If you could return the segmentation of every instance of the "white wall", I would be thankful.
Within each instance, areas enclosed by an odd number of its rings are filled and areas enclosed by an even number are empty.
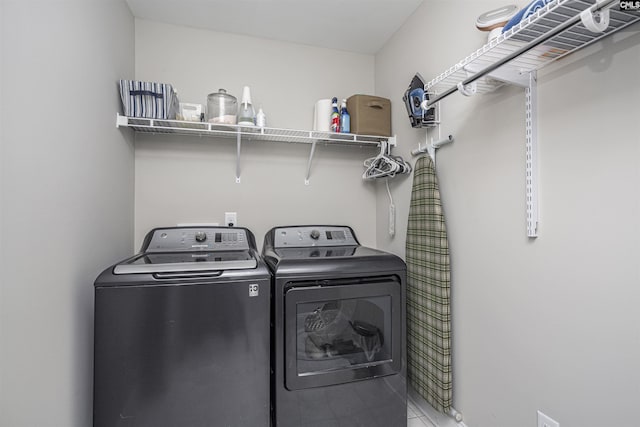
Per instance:
[[[224,211],[237,211],[239,224],[253,230],[260,245],[266,231],[275,225],[324,223],[352,225],[363,243],[375,245],[375,185],[361,181],[362,160],[375,154],[376,149],[317,147],[312,167],[309,187],[303,184],[311,145],[243,141],[241,160],[241,184],[235,184],[236,150],[235,141],[194,137],[145,135],[137,134],[136,139],[136,248],[151,227],[198,222],[224,222]],[[253,104],[264,108],[268,126],[298,129],[311,129],[315,100],[334,96],[345,98],[358,93],[371,94],[374,90],[374,60],[373,56],[241,36],[136,20],[136,79],[168,82],[176,87],[183,102],[206,103],[207,94],[223,88],[240,100],[243,86],[250,85]]]
[[[0,1],[0,96],[0,272],[3,271],[4,254],[5,250],[2,229],[4,222],[4,191],[4,163],[3,159],[4,143],[4,131],[3,129],[4,105],[1,100],[4,99],[3,79],[4,57],[2,53],[4,50],[4,41],[5,35],[1,28],[4,28],[4,1]],[[0,366],[5,366],[5,356],[4,356],[6,345],[3,336],[5,318],[2,316],[3,306],[2,301],[6,301],[5,289],[5,280],[2,274],[0,274]],[[0,402],[5,402],[5,398],[4,375],[4,371],[0,368]],[[0,403],[0,408],[4,412],[2,404]]]
[[[1,116],[1,199],[2,285],[0,303],[0,340],[2,359],[0,366],[0,425],[9,427],[87,427],[92,420],[93,280],[103,268],[132,252],[133,214],[133,141],[114,125],[119,106],[116,80],[122,77],[133,77],[133,19],[124,1],[98,0],[31,1],[3,0],[0,31],[2,43]]]
[[[640,214],[640,151],[637,121],[639,111],[640,28],[636,26],[619,37],[608,38],[539,72],[539,113],[541,226],[538,239],[526,238],[525,198],[524,95],[520,88],[502,88],[494,93],[467,99],[456,93],[443,101],[443,134],[453,133],[456,142],[437,151],[437,168],[449,235],[452,258],[454,404],[470,427],[536,426],[536,410],[542,410],[565,427],[638,426],[635,409],[640,398],[640,312],[636,309],[640,296],[640,229],[637,219]],[[483,44],[486,36],[474,28],[475,20],[481,13],[503,5],[500,1],[426,1],[376,57],[376,93],[395,100],[401,96],[416,71],[429,80]],[[386,237],[387,190],[378,189],[378,244],[403,255],[411,183],[409,179],[394,184],[400,235],[391,240]],[[392,114],[401,146],[397,152],[405,156],[425,138],[425,131],[411,129],[402,111],[395,109]]]

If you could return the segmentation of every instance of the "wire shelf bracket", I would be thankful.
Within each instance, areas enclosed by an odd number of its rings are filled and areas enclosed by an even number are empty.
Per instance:
[[[236,161],[236,173],[235,182],[238,184],[242,183],[241,182],[241,171],[240,167],[241,149],[241,142],[242,138],[240,132],[238,132],[236,136],[236,144],[237,148]]]
[[[537,120],[537,73],[534,71],[529,73],[529,85],[525,90],[526,106],[525,104],[526,118],[526,198],[527,220],[527,237],[538,237],[539,210],[538,199],[538,143]]]

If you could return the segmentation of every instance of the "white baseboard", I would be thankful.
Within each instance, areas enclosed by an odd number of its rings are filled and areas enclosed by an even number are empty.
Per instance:
[[[417,409],[421,411],[424,416],[428,418],[433,425],[439,427],[468,427],[463,421],[457,422],[450,416],[436,410],[425,400],[419,394],[409,387],[408,394],[408,398],[414,405]]]

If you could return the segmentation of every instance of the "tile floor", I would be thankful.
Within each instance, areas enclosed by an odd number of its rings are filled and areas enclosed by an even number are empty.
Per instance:
[[[431,420],[420,407],[420,405],[416,403],[414,398],[410,395],[408,400],[407,413],[408,422],[407,423],[407,427],[438,427],[431,422]]]
[[[458,423],[449,416],[435,410],[419,395],[409,387],[408,394],[407,416],[408,420],[407,427],[467,427],[463,422]]]

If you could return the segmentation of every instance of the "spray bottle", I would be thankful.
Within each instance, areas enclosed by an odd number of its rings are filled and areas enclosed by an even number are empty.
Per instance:
[[[246,85],[243,90],[242,101],[239,109],[238,120],[238,125],[247,125],[251,126],[255,125],[255,112],[254,108],[251,103],[250,88]]]
[[[331,126],[331,128],[330,128],[332,132],[340,132],[340,113],[338,109],[338,102],[336,97],[333,97],[332,100]]]
[[[348,112],[346,103],[346,99],[343,99],[342,102],[341,107],[340,128],[340,132],[343,133],[350,133],[350,115]]]

